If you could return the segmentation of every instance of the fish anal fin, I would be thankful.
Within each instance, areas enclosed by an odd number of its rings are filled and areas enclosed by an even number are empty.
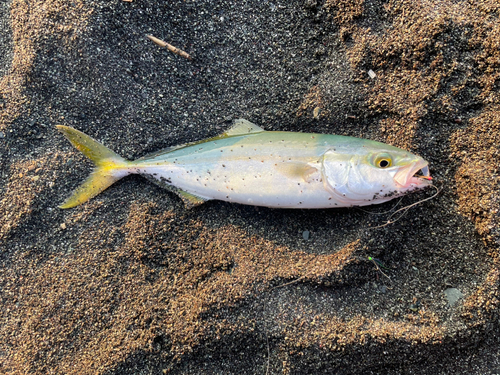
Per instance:
[[[204,203],[207,199],[203,198],[191,193],[179,189],[178,188],[177,193],[183,201],[186,208],[189,209],[195,207]]]
[[[209,199],[201,197],[183,190],[171,184],[165,179],[158,179],[148,174],[142,174],[143,178],[144,177],[154,184],[171,192],[174,193],[181,198],[185,206],[185,207],[189,209],[202,204]]]
[[[320,171],[315,166],[308,163],[302,162],[298,162],[291,161],[287,162],[278,163],[275,167],[279,173],[289,178],[302,180],[305,182],[310,182],[314,179],[314,175]]]
[[[264,131],[265,130],[247,120],[243,119],[235,119],[232,127],[226,131],[223,135],[230,137],[230,136],[234,136],[245,135],[251,133],[259,133]]]

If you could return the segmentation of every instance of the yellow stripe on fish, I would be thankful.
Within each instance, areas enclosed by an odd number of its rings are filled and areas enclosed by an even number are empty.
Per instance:
[[[413,190],[424,188],[431,184],[427,161],[409,152],[380,142],[344,136],[320,134],[267,131],[245,120],[236,120],[233,127],[219,136],[202,141],[170,148],[148,155],[134,161],[128,161],[85,134],[70,127],[60,125],[56,126],[74,146],[95,163],[96,169],[80,187],[59,207],[70,208],[86,202],[126,175],[136,173],[176,192],[189,207],[213,199],[259,206],[282,208],[320,208],[361,206],[382,203]]]

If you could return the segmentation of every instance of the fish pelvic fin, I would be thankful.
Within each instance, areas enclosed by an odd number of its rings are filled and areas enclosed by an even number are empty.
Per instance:
[[[130,162],[82,132],[67,126],[59,125],[55,126],[72,144],[75,148],[81,152],[93,162],[96,168],[90,175],[72,194],[63,204],[58,207],[63,209],[75,207],[87,201],[100,193],[117,181],[130,173],[129,170]]]

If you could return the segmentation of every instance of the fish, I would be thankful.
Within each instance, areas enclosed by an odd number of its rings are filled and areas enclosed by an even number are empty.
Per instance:
[[[124,158],[84,133],[69,126],[56,125],[57,129],[80,151],[95,164],[95,169],[60,207],[64,209],[77,206],[94,197],[120,179],[131,174],[139,174],[177,194],[189,208],[210,200],[218,200],[242,204],[275,208],[321,209],[325,208],[363,206],[383,203],[409,192],[422,189],[432,184],[427,161],[421,157],[399,148],[376,141],[340,135],[274,131],[267,131],[245,119],[237,119],[231,128],[218,136],[200,141],[167,148],[132,161]]]

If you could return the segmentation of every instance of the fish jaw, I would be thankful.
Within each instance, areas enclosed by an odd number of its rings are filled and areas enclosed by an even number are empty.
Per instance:
[[[394,180],[399,188],[405,189],[410,188],[422,188],[431,184],[432,184],[432,178],[430,175],[428,167],[428,162],[421,158],[419,158],[414,162],[410,163],[406,166],[401,168],[396,172],[394,176]],[[418,171],[422,171],[422,175],[416,177],[415,175]]]

